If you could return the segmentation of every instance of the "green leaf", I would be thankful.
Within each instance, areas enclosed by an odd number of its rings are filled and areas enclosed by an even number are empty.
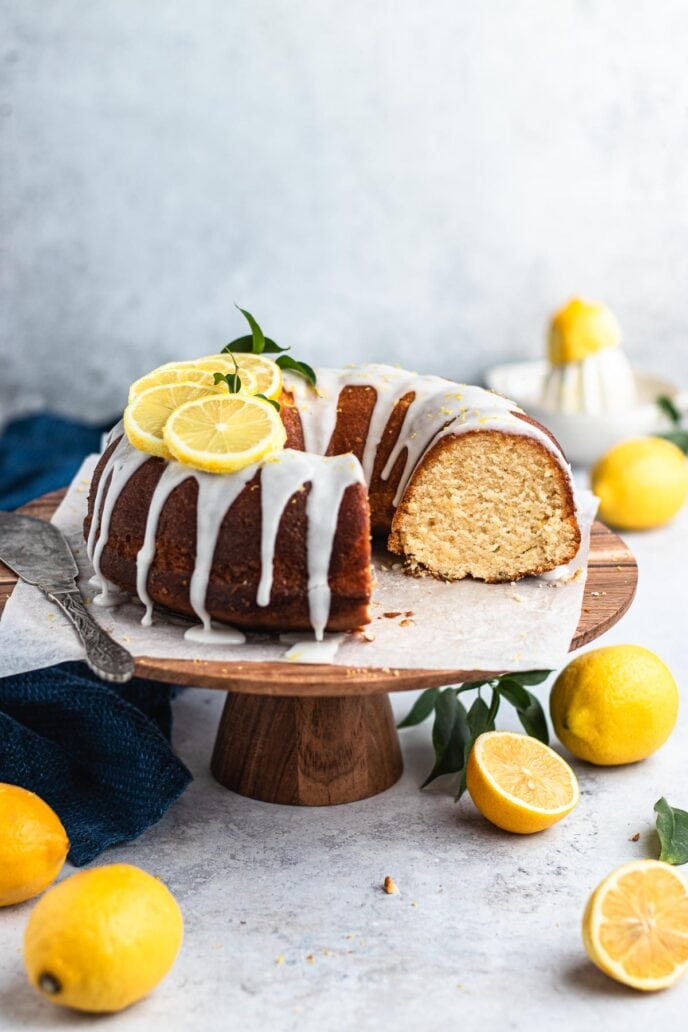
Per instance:
[[[281,355],[276,360],[276,364],[283,370],[287,369],[305,378],[312,386],[316,386],[316,376],[315,372],[311,366],[303,362],[298,361],[286,355]]]
[[[430,714],[433,710],[440,691],[440,688],[431,688],[424,691],[416,700],[411,709],[404,719],[397,726],[399,729],[418,725],[424,721]]]
[[[517,713],[521,723],[528,735],[538,739],[545,744],[549,744],[549,733],[545,715],[539,700],[532,693],[528,692],[529,700],[529,704],[527,708],[517,708]]]
[[[511,673],[504,675],[509,681],[513,681],[522,686],[535,686],[545,681],[553,671],[550,670],[537,670],[531,671]]]
[[[499,693],[493,688],[492,700],[489,708],[484,700],[479,696],[474,700],[467,714],[467,720],[469,735],[465,743],[461,775],[455,800],[459,800],[466,790],[466,770],[469,756],[477,738],[482,734],[495,729],[495,719],[499,706]]]
[[[242,383],[237,371],[228,374],[216,372],[213,374],[214,382],[216,385],[222,382],[226,383],[229,393],[238,393],[241,389]]]
[[[254,353],[253,340],[253,335],[245,335],[235,339],[229,343],[222,349],[221,353],[235,352],[236,353]],[[289,351],[289,347],[283,348],[276,344],[275,341],[268,337],[264,337],[265,344],[264,353],[276,353]]]
[[[530,704],[530,696],[527,690],[516,682],[509,679],[505,679],[500,681],[498,688],[499,693],[516,709],[527,709]]]
[[[679,447],[684,453],[688,454],[688,430],[677,430],[657,435],[671,442]]]
[[[681,422],[681,415],[672,398],[667,395],[661,395],[656,398],[656,404],[665,415],[677,426],[679,426]]]
[[[271,399],[260,393],[253,396],[260,399],[269,404],[279,412],[281,408],[280,403],[274,399]]]
[[[265,337],[260,326],[251,313],[237,305],[235,305],[247,320],[251,328],[252,334],[252,351],[256,354],[262,354],[265,347]]]
[[[688,863],[688,812],[671,806],[663,796],[655,803],[654,810],[657,814],[656,825],[661,847],[660,860],[670,864],[677,865]]]
[[[466,710],[452,690],[445,690],[440,693],[435,704],[435,718],[432,735],[435,757],[434,767],[421,786],[423,789],[440,775],[455,773],[463,769],[465,745],[469,733],[466,721]]]

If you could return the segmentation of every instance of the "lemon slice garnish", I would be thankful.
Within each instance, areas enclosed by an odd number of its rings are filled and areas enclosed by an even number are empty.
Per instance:
[[[219,372],[230,374],[235,371],[234,363],[228,353],[201,357],[193,360],[167,363],[155,370],[149,375],[153,375],[170,369],[179,370],[189,369],[205,371],[210,373]],[[239,359],[246,356],[237,356],[237,364],[240,370],[241,394],[249,394],[262,393],[259,389],[251,369],[247,367],[245,371],[241,371]]]
[[[126,408],[124,414],[124,428],[130,442],[135,448],[156,456],[169,458],[170,454],[163,439],[163,429],[170,415],[184,403],[205,397],[219,395],[223,393],[219,388],[190,381],[183,381],[179,383],[161,384],[147,389],[138,394]]]
[[[681,873],[665,863],[653,860],[640,860],[623,865],[610,874],[597,888],[589,899],[583,918],[583,940],[591,960],[610,977],[639,990],[650,991],[666,988],[676,982],[688,969],[688,882]]]
[[[191,367],[183,369],[175,365],[170,367],[157,369],[139,379],[132,384],[129,390],[128,402],[132,402],[139,394],[148,389],[155,386],[188,382],[204,385],[213,386],[213,377],[212,372]],[[224,372],[224,369],[218,369],[219,372]]]
[[[515,733],[492,731],[479,736],[469,756],[466,773],[467,788],[478,810],[494,824],[508,831],[525,834],[544,830],[568,814],[579,801],[579,786],[573,770],[556,752],[533,737]]]
[[[245,376],[254,379],[256,389],[246,390],[246,393],[261,394],[270,399],[278,399],[282,392],[282,373],[280,367],[271,359],[263,355],[258,355],[250,353],[239,353],[235,355],[239,369],[239,373],[243,383]]]
[[[235,394],[207,396],[188,401],[173,412],[165,424],[164,441],[172,456],[182,463],[214,473],[232,472],[243,468],[284,446],[286,439],[286,432],[277,411],[270,403],[257,398]]]

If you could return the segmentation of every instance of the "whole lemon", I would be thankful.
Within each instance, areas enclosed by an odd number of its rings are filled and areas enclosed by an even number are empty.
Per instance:
[[[557,678],[550,694],[550,712],[557,737],[573,755],[596,765],[611,765],[631,763],[644,759],[665,743],[676,724],[679,702],[678,688],[670,670],[653,652],[634,644],[597,648],[574,659]]]
[[[54,881],[64,864],[70,846],[66,832],[56,813],[36,794],[18,786],[0,783],[0,907],[19,903],[38,895]]]
[[[24,959],[30,981],[45,996],[58,1004],[90,1012],[113,1012],[121,1010],[148,994],[170,970],[180,948],[183,934],[183,918],[174,897],[160,880],[138,868],[126,863],[94,868],[69,877],[50,890],[36,905],[27,924],[24,945]]]
[[[656,437],[628,440],[612,448],[594,467],[592,473],[592,490],[600,499],[599,517],[606,523],[623,530],[643,530],[663,525],[676,515],[688,497],[688,462],[682,451],[672,442]]]
[[[621,331],[615,316],[607,306],[579,298],[574,298],[555,313],[550,324],[548,346],[550,362],[555,365],[581,361],[605,348],[618,346],[621,341]]]

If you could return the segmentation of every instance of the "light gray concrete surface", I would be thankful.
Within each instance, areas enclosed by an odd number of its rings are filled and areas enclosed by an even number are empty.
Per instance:
[[[679,724],[668,744],[645,763],[609,770],[574,763],[583,790],[579,806],[565,821],[541,835],[520,838],[500,832],[482,820],[467,797],[456,807],[445,783],[420,793],[417,787],[431,765],[429,725],[402,733],[405,771],[400,783],[374,799],[342,807],[311,809],[277,807],[241,798],[216,785],[207,770],[222,699],[219,694],[190,688],[176,701],[175,745],[196,776],[192,786],[161,822],[136,842],[108,851],[99,862],[128,861],[164,877],[180,902],[186,921],[185,945],[172,974],[146,1001],[104,1022],[63,1012],[36,996],[24,977],[21,956],[22,932],[32,904],[0,910],[0,1029],[106,1028],[124,1032],[148,1032],[152,1029],[257,1030],[442,1030],[578,1030],[596,1027],[609,1032],[644,1032],[649,1026],[672,1031],[685,1027],[688,981],[662,994],[642,995],[611,982],[588,962],[581,943],[580,920],[588,894],[613,867],[634,858],[657,855],[652,804],[663,794],[675,805],[688,807],[688,642],[686,637],[688,509],[673,526],[653,533],[627,536],[641,569],[638,597],[628,615],[602,639],[603,643],[638,643],[656,651],[673,670],[684,698]],[[386,896],[380,886],[387,873],[397,881],[400,895]],[[411,692],[394,698],[395,711],[401,716],[415,696]],[[515,726],[505,713],[499,726]],[[549,689],[536,689],[545,702]]]
[[[294,345],[313,365],[387,359],[471,382],[494,360],[538,354],[549,311],[574,291],[607,299],[618,312],[632,356],[658,371],[688,379],[688,334],[685,287],[688,277],[688,77],[685,60],[688,8],[683,0],[532,0],[459,3],[448,0],[194,0],[5,0],[0,6],[0,144],[2,265],[0,345],[0,408],[23,403],[34,390],[53,408],[95,419],[118,411],[131,380],[161,361],[211,351],[242,330],[233,301],[253,310],[275,336]]]

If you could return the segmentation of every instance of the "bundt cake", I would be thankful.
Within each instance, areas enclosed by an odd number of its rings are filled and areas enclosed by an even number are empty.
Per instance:
[[[572,560],[581,542],[571,473],[560,448],[549,432],[506,399],[485,390],[384,365],[317,370],[317,390],[297,376],[285,372],[280,414],[287,433],[286,448],[234,474],[207,473],[138,451],[128,441],[121,424],[112,431],[92,481],[84,530],[96,578],[105,593],[113,586],[139,598],[146,608],[143,622],[151,622],[153,604],[197,618],[208,628],[211,619],[254,631],[313,629],[318,638],[325,632],[353,629],[369,622],[372,576],[370,534],[382,535],[411,572],[453,580],[470,576],[494,583],[542,573]]]

